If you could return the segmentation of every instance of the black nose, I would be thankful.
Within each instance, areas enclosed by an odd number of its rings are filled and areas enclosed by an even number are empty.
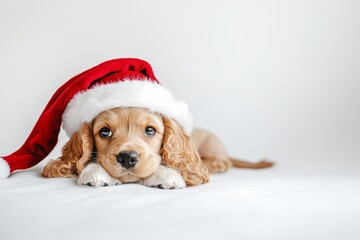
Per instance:
[[[128,169],[135,166],[138,161],[138,157],[139,157],[137,153],[133,151],[123,151],[119,153],[116,158],[117,158],[117,161],[124,167]]]

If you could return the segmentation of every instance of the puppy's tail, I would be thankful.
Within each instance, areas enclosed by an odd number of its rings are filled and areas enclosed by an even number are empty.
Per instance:
[[[230,158],[230,159],[232,163],[233,167],[238,168],[243,168],[258,169],[267,168],[272,166],[275,164],[272,162],[270,162],[266,160],[263,160],[259,162],[254,163],[243,160],[236,159]]]

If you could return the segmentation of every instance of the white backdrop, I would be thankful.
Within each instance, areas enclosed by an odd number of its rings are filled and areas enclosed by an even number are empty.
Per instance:
[[[114,1],[69,0],[57,1],[35,0],[31,1],[0,0],[0,132],[0,156],[7,155],[22,145],[48,100],[58,87],[71,77],[105,60],[122,57],[134,57],[144,59],[151,63],[158,79],[178,97],[187,101],[198,125],[208,129],[219,135],[225,142],[231,155],[248,159],[253,161],[265,157],[276,160],[279,168],[290,174],[304,175],[318,171],[334,174],[357,174],[360,169],[360,1],[316,1],[312,0],[292,1],[205,1],[148,1],[144,0],[126,1]],[[65,137],[61,134],[60,145],[64,143]]]

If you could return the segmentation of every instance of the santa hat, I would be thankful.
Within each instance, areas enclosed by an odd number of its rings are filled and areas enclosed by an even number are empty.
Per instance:
[[[192,116],[184,102],[176,100],[170,91],[163,87],[155,77],[151,67],[148,63],[142,60],[126,58],[127,59],[116,59],[105,62],[86,71],[72,78],[59,88],[52,97],[42,113],[29,136],[23,146],[12,154],[4,157],[0,157],[0,178],[6,178],[15,170],[30,168],[38,163],[42,160],[50,153],[57,143],[61,125],[69,137],[80,129],[83,122],[90,122],[101,112],[105,110],[117,107],[142,107],[161,114],[177,121],[185,132],[190,132],[192,125]]]

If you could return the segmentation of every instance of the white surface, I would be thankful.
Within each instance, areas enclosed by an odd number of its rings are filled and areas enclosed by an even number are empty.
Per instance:
[[[22,145],[49,99],[58,87],[71,77],[105,60],[120,57],[139,57],[150,62],[158,79],[179,98],[188,103],[198,125],[214,132],[223,139],[231,155],[253,160],[265,157],[276,160],[277,168],[261,172],[233,171],[229,174],[217,176],[211,184],[182,191],[168,192],[127,185],[114,188],[93,190],[76,187],[71,180],[47,180],[39,177],[39,171],[19,173],[0,183],[0,240],[11,231],[15,239],[29,235],[46,237],[87,235],[104,239],[114,234],[118,238],[140,237],[169,239],[185,237],[219,239],[223,235],[230,239],[243,234],[244,239],[335,239],[359,239],[359,223],[360,121],[360,0],[232,1],[228,0],[170,1],[163,0],[105,1],[79,0],[50,1],[2,0],[0,4],[0,133],[0,156],[7,155]],[[58,147],[52,157],[57,157],[59,148],[67,139],[62,133]]]
[[[121,238],[166,240],[171,239],[288,239],[335,239],[360,239],[360,232],[358,224],[360,220],[360,177],[355,175],[330,177],[320,173],[315,175],[302,176],[293,172],[282,172],[281,167],[261,171],[241,170],[232,170],[225,174],[214,175],[209,184],[180,190],[167,190],[153,189],[140,185],[131,184],[100,188],[80,187],[71,179],[45,179],[39,176],[40,167],[25,172],[18,172],[0,183],[0,235],[2,240],[24,239],[117,239]]]

